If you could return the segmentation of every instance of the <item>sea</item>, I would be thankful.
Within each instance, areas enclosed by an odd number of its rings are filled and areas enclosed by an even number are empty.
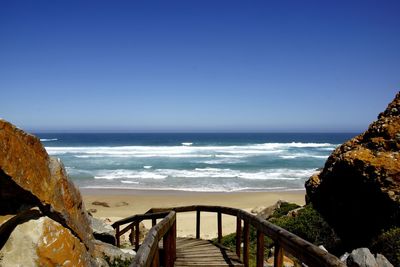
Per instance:
[[[282,191],[303,190],[305,181],[324,164],[329,155],[337,146],[356,135],[356,133],[36,133],[50,155],[60,158],[64,164],[68,175],[79,188],[114,189],[171,190],[206,192],[270,191]]]

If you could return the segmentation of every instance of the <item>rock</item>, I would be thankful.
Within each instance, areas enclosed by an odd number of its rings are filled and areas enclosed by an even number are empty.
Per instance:
[[[94,257],[94,240],[88,217],[80,192],[69,179],[63,165],[60,160],[49,156],[38,138],[26,133],[0,118],[0,216],[6,218],[0,226],[0,240],[1,266],[94,266],[102,261]]]
[[[114,262],[116,260],[128,261],[132,261],[136,254],[132,249],[121,249],[117,247],[99,240],[95,240],[95,252],[97,257],[100,258],[104,257],[104,255],[108,257],[110,262]]]
[[[262,208],[256,208],[252,210],[252,212],[257,214],[257,216],[262,218],[266,220],[268,219],[274,214],[275,210],[279,209],[282,204],[283,203],[287,203],[287,202],[282,200],[278,200],[276,203],[266,208],[260,209]]]
[[[263,206],[258,206],[254,208],[251,210],[251,213],[256,214],[258,214],[262,212],[262,210],[263,210],[267,207]]]
[[[107,202],[95,201],[90,204],[100,206],[106,207],[110,207],[108,203]]]
[[[366,132],[346,142],[335,150],[327,160],[323,170],[319,173],[313,175],[305,184],[307,193],[306,201],[312,203],[314,208],[319,211],[324,218],[334,229],[348,247],[358,247],[367,246],[382,229],[387,229],[400,224],[400,141],[399,137],[400,129],[400,93],[398,93],[393,101],[389,105],[386,110],[379,115],[378,120],[372,123]]]
[[[93,236],[89,224],[88,217],[79,191],[68,178],[61,162],[57,159],[49,157],[46,151],[38,138],[26,133],[9,123],[0,119],[0,215],[14,214],[32,207],[39,207],[44,214],[71,230],[84,244],[90,252],[93,248],[92,240]]]
[[[95,261],[88,252],[84,245],[71,231],[60,224],[47,217],[41,217],[38,219],[33,219],[21,224],[17,225],[5,244],[0,251],[0,266],[89,266],[95,266]]]
[[[122,201],[123,202],[119,202],[115,204],[115,207],[120,207],[129,205],[129,203]]]
[[[373,255],[369,250],[368,248],[360,248],[353,250],[347,259],[347,265],[350,267],[378,267],[378,265]]]
[[[91,226],[95,239],[114,245],[116,244],[115,233],[115,231],[113,227],[105,223],[101,220],[96,218],[90,217]]]
[[[378,253],[376,257],[376,261],[378,266],[381,267],[394,267],[386,258],[386,257],[381,254]]]
[[[341,257],[340,255],[340,259],[339,257],[340,261],[341,261],[345,263],[347,262],[347,258],[348,258],[350,254],[347,252],[345,252]]]

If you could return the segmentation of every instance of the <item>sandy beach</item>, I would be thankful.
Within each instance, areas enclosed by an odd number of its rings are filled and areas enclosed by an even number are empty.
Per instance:
[[[156,207],[167,207],[193,205],[214,205],[234,207],[249,211],[255,207],[272,205],[279,200],[284,200],[302,205],[304,204],[305,191],[271,192],[251,192],[217,193],[187,192],[179,191],[161,191],[122,189],[81,189],[82,196],[87,210],[97,210],[91,214],[97,218],[104,219],[108,218],[112,222],[136,214],[144,213],[151,208]],[[195,236],[195,212],[181,213],[177,215],[177,232],[178,236]],[[215,213],[201,213],[201,234],[202,238],[210,239],[217,236],[217,218]],[[230,216],[223,216],[223,234],[231,233],[235,231],[236,223],[235,219]],[[108,207],[91,204],[96,201],[105,202],[110,206]],[[151,222],[145,221],[146,228],[150,228]]]

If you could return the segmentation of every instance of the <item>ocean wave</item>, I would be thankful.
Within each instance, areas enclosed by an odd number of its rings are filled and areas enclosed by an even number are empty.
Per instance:
[[[51,155],[61,155],[68,154],[79,158],[102,157],[118,157],[147,158],[154,157],[177,158],[241,158],[268,155],[278,155],[284,153],[289,152],[293,149],[326,149],[333,150],[336,145],[328,143],[302,143],[295,142],[291,143],[271,143],[230,146],[184,146],[186,145],[178,146],[120,146],[110,147],[106,146],[90,147],[46,147],[47,152]]]
[[[185,142],[181,143],[183,146],[192,146],[193,143],[189,142]]]
[[[41,142],[45,142],[58,141],[58,139],[56,138],[52,138],[46,139],[48,138],[44,138],[40,139]]]
[[[323,159],[327,159],[328,157],[328,155],[318,155],[303,153],[294,153],[290,155],[281,155],[278,157],[285,159],[289,159],[306,158],[312,158]]]
[[[96,179],[105,179],[109,180],[120,179],[164,179],[168,176],[157,173],[158,172],[143,171],[125,170],[121,169],[119,170],[103,170],[97,171],[97,174],[93,177]]]
[[[290,191],[300,191],[305,189],[303,188],[289,188],[280,186],[274,187],[246,187],[228,188],[220,186],[206,187],[151,187],[133,186],[135,187],[129,186],[127,187],[125,184],[138,184],[138,183],[127,181],[120,181],[125,185],[101,186],[96,185],[90,186],[83,186],[79,188],[86,189],[93,189],[126,190],[139,190],[162,191],[174,191],[187,192],[210,193],[224,193],[247,192],[260,192],[277,191],[281,192]]]
[[[133,181],[121,180],[121,183],[128,184],[139,184],[139,182]]]
[[[155,179],[178,178],[186,178],[190,179],[201,178],[231,178],[253,180],[298,180],[306,178],[312,175],[315,171],[315,169],[302,169],[298,170],[294,169],[272,169],[253,171],[255,172],[235,170],[224,168],[197,168],[190,170],[165,169],[147,170],[127,170],[123,169],[113,170],[98,170],[94,176],[95,179],[105,179],[109,180],[120,179]]]

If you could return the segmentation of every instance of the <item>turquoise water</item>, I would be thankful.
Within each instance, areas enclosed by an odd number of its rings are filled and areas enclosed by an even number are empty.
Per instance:
[[[299,190],[304,188],[304,181],[319,168],[323,167],[325,161],[329,155],[336,147],[357,134],[316,134],[288,134],[267,133],[253,134],[171,134],[69,134],[61,133],[38,134],[50,155],[61,158],[71,179],[81,188],[120,188],[222,192],[247,191]]]

